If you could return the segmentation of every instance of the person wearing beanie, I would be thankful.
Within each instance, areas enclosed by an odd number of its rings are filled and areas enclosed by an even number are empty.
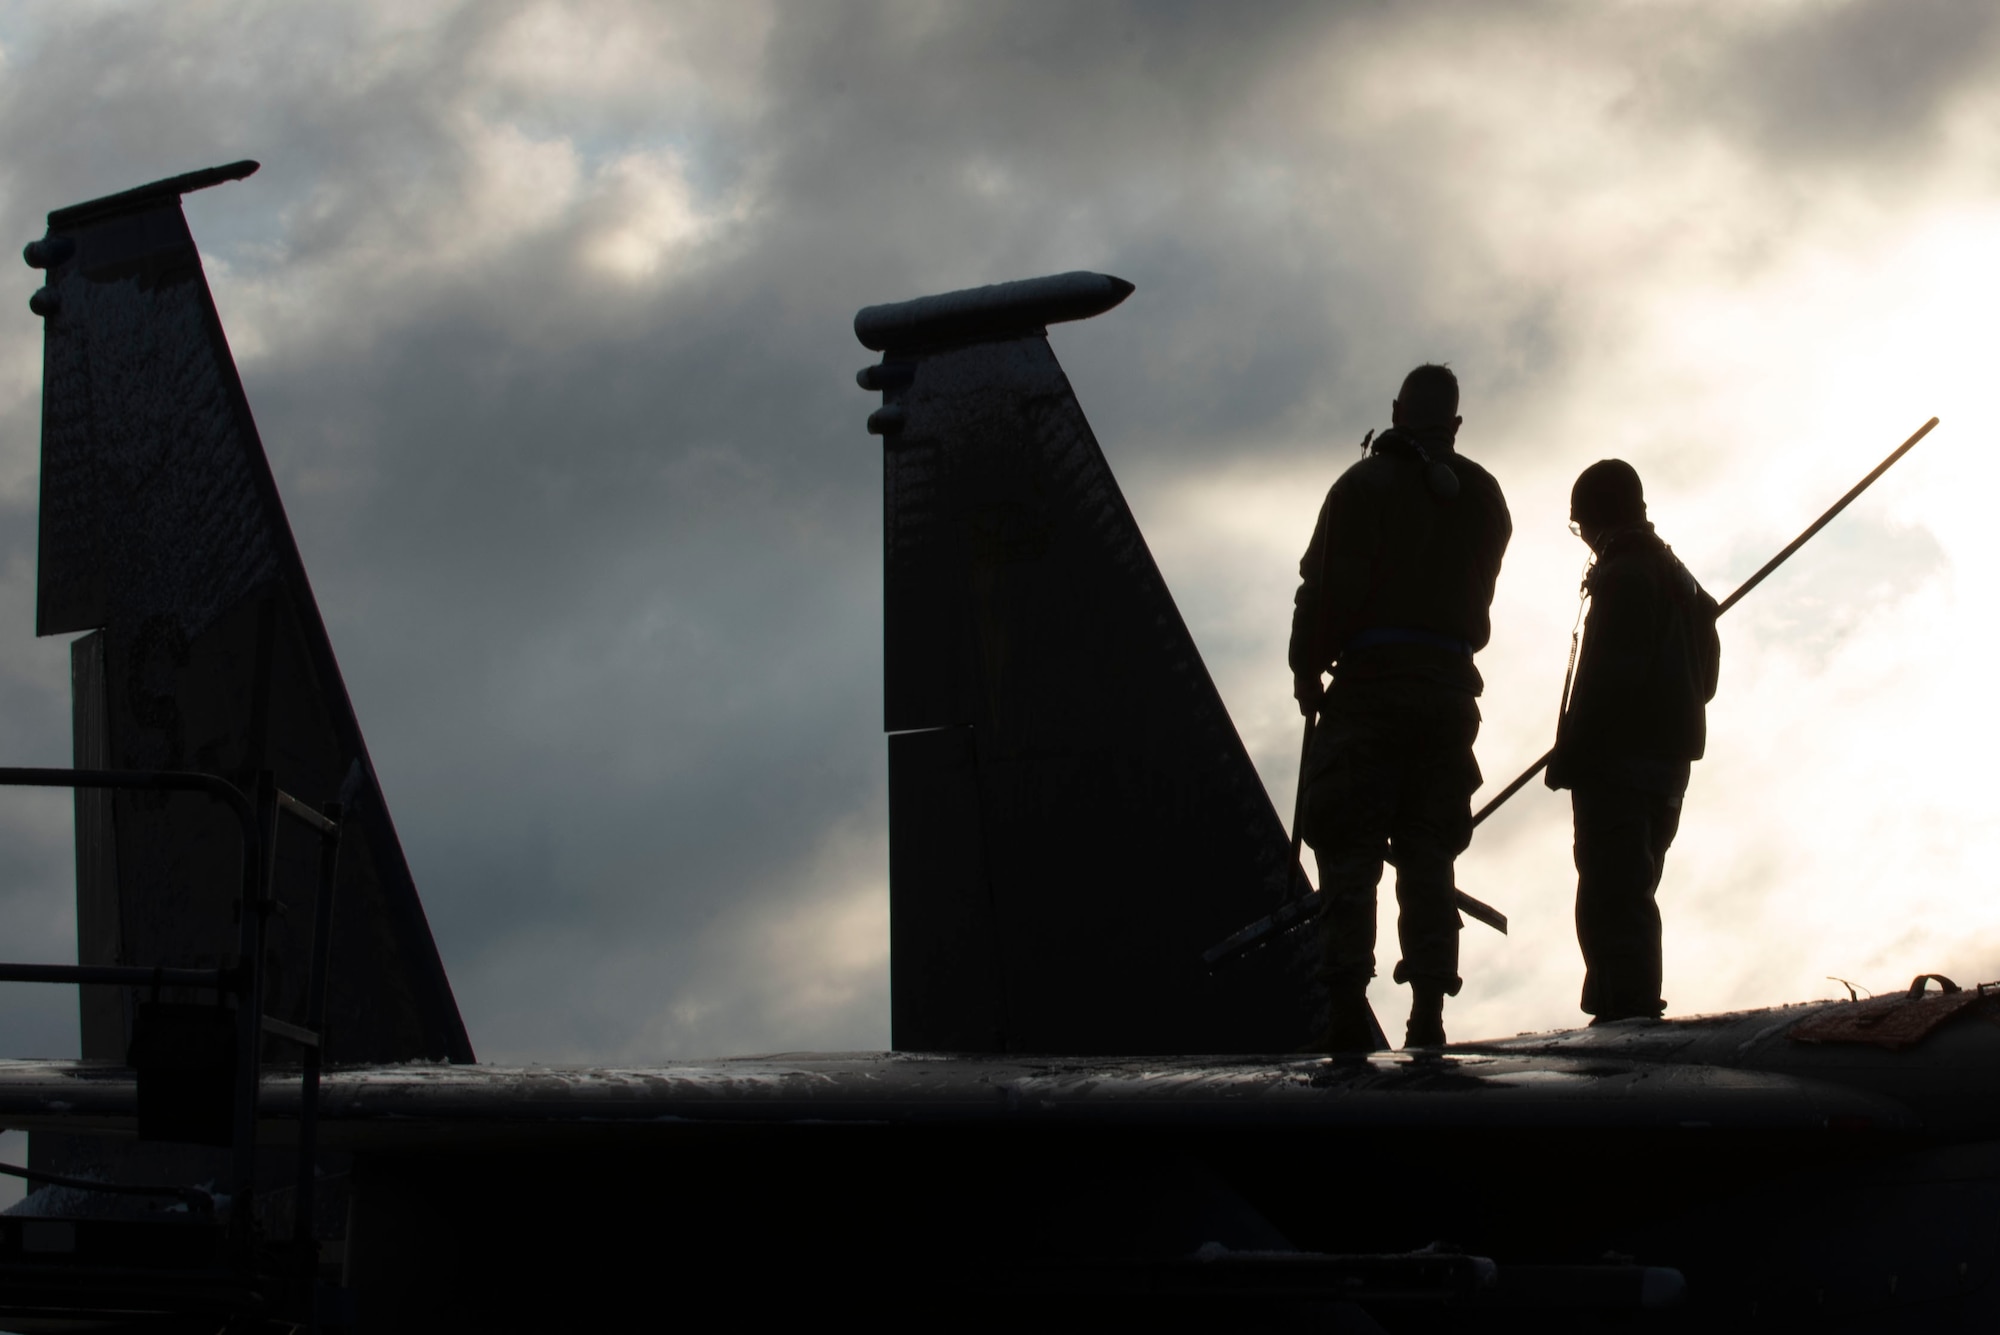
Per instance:
[[[1406,1047],[1441,1046],[1443,998],[1461,989],[1453,867],[1471,837],[1470,797],[1482,780],[1472,753],[1482,682],[1472,657],[1490,639],[1489,609],[1512,525],[1500,488],[1488,472],[1456,451],[1458,383],[1448,367],[1427,364],[1409,372],[1392,407],[1392,423],[1332,485],[1300,567],[1289,653],[1298,707],[1314,725],[1301,774],[1301,833],[1316,855],[1324,898],[1322,977],[1330,995],[1321,1051],[1363,1051],[1375,1045],[1365,991],[1375,972],[1377,893],[1386,855],[1395,864],[1401,957],[1393,976],[1413,989]]]
[[[1663,1014],[1661,920],[1656,900],[1664,859],[1677,831],[1692,764],[1705,750],[1705,706],[1716,691],[1720,649],[1715,627],[1717,605],[1653,530],[1636,469],[1613,458],[1585,468],[1572,489],[1571,526],[1595,555],[1583,587],[1591,603],[1545,782],[1571,792],[1577,889],[1575,921],[1586,970],[1580,1005],[1596,1024]]]

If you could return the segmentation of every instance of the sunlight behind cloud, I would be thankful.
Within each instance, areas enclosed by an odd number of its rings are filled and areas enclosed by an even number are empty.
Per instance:
[[[1989,813],[1987,758],[2000,752],[2000,720],[1979,708],[1984,616],[1973,593],[2000,578],[2000,533],[1983,515],[1998,420],[1985,384],[1985,329],[2000,277],[1986,258],[1999,217],[1986,189],[1946,166],[1896,199],[1836,190],[1801,212],[1794,186],[1728,144],[1652,115],[1645,82],[1611,67],[1590,72],[1559,42],[1525,63],[1498,59],[1521,35],[1501,21],[1455,32],[1466,53],[1413,74],[1392,60],[1324,85],[1318,149],[1333,154],[1367,133],[1392,137],[1436,174],[1436,182],[1381,180],[1421,225],[1450,220],[1407,284],[1445,323],[1445,336],[1404,342],[1406,362],[1451,355],[1467,385],[1465,448],[1506,486],[1517,526],[1496,600],[1479,755],[1489,797],[1550,743],[1584,549],[1563,529],[1570,479],[1595,458],[1624,457],[1641,469],[1659,531],[1721,598],[1933,413],[1941,429],[1723,623],[1723,680],[1663,888],[1669,998],[1678,1014],[1828,994],[1830,972],[1883,988],[1935,967],[2000,977],[2000,920],[1985,870],[2000,863],[2000,819]],[[1320,495],[1353,455],[1333,429],[1305,473],[1191,470],[1151,506],[1148,533],[1282,815],[1289,822],[1299,728],[1283,666],[1290,593]],[[1483,828],[1460,866],[1459,882],[1514,918],[1506,939],[1469,922],[1454,1034],[1502,1033],[1576,1023],[1581,964],[1574,944],[1568,802],[1535,782]],[[1538,371],[1532,396],[1511,395],[1508,321],[1539,309],[1566,334],[1566,357]],[[1399,1023],[1407,993],[1378,979],[1377,1011]],[[1381,939],[1393,943],[1393,898],[1384,882]],[[1424,42],[1421,22],[1394,40]]]
[[[607,165],[594,185],[610,221],[584,245],[585,261],[609,277],[627,282],[642,282],[657,277],[672,256],[706,235],[722,220],[700,214],[680,157],[672,152],[626,155]]]
[[[1841,2],[1271,7],[1252,19],[1205,7],[613,1],[152,7],[79,4],[1,16],[10,136],[0,196],[24,242],[49,208],[229,157],[257,156],[266,170],[187,204],[279,481],[474,1036],[484,1056],[663,1058],[749,1048],[887,1042],[878,441],[865,433],[850,320],[859,305],[1087,266],[1138,282],[1132,302],[1053,339],[1281,817],[1289,820],[1300,732],[1283,658],[1297,564],[1321,496],[1417,361],[1449,360],[1466,385],[1464,450],[1501,479],[1517,525],[1495,604],[1478,757],[1492,792],[1550,742],[1584,551],[1563,528],[1571,479],[1607,455],[1639,467],[1661,532],[1713,592],[1727,593],[1932,412],[1943,427],[1723,624],[1722,688],[1665,884],[1669,993],[1677,1012],[1827,993],[1829,972],[1885,988],[1922,969],[2000,976],[2000,916],[1984,883],[2000,852],[1985,760],[2000,743],[1982,680],[2000,531],[1985,513],[1998,461],[1982,337],[2000,285],[1986,252],[2000,218],[1990,24],[1974,7]],[[1467,927],[1459,1037],[1577,1021],[1567,801],[1533,785],[1479,831],[1459,879],[1513,917],[1511,937]],[[31,640],[39,341],[21,286],[0,346],[0,679],[23,760],[68,755],[65,647]],[[35,810],[38,854],[70,847],[62,814]],[[1399,1023],[1404,992],[1382,981],[1379,1009]]]

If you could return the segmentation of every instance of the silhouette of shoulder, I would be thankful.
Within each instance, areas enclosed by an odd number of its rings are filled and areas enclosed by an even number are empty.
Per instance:
[[[1371,453],[1354,463],[1339,476],[1333,485],[1333,492],[1339,496],[1377,494],[1391,491],[1415,474],[1409,463],[1398,456],[1386,453]]]
[[[1495,510],[1506,520],[1510,532],[1511,524],[1502,490],[1493,475],[1481,465],[1466,456],[1453,452],[1444,460],[1460,481],[1461,496],[1472,498]]]

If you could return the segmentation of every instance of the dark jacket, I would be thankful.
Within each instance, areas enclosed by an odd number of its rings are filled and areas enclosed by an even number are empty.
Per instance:
[[[1570,696],[1547,777],[1549,787],[1572,787],[1579,779],[1603,778],[1676,792],[1685,786],[1688,764],[1701,758],[1705,749],[1705,704],[1715,696],[1719,665],[1715,602],[1646,523],[1609,534],[1585,585],[1591,598]]]
[[[1489,609],[1512,524],[1499,486],[1486,470],[1452,450],[1448,439],[1426,438],[1421,445],[1408,433],[1392,429],[1376,440],[1370,454],[1344,472],[1330,490],[1301,564],[1288,660],[1296,676],[1332,668],[1337,681],[1392,677],[1422,677],[1478,695],[1483,685],[1470,656],[1490,639]],[[1449,495],[1426,473],[1440,465],[1457,481],[1456,495]]]

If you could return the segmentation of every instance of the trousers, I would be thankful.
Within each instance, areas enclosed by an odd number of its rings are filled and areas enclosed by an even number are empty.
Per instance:
[[[1572,790],[1575,865],[1579,876],[1575,912],[1578,940],[1586,967],[1580,1009],[1602,1020],[1660,1015],[1667,1005],[1660,996],[1663,972],[1660,917],[1656,897],[1666,854],[1678,830],[1682,801],[1678,794],[1653,792],[1613,781],[1580,781]]]
[[[1325,897],[1323,974],[1333,988],[1362,988],[1375,973],[1378,888],[1385,860],[1395,865],[1400,958],[1394,979],[1455,995],[1459,991],[1458,952],[1462,923],[1454,899],[1453,861],[1471,842],[1470,797],[1482,781],[1472,750],[1481,720],[1472,694],[1413,677],[1336,682],[1325,698],[1307,755],[1302,821],[1304,837],[1315,853]]]

